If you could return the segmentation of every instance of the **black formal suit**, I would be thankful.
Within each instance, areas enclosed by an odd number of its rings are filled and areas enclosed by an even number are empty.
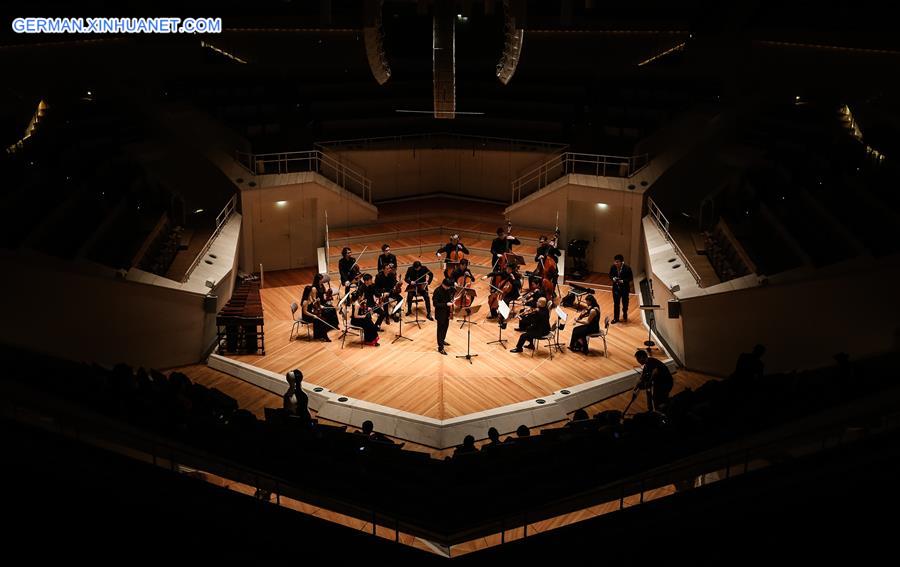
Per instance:
[[[629,300],[629,295],[633,278],[632,270],[629,266],[623,263],[622,268],[617,268],[614,263],[611,267],[609,274],[612,284],[613,297],[614,301],[614,320],[619,320],[620,316],[620,302],[624,319],[627,320]]]
[[[526,330],[520,336],[516,348],[521,350],[526,341],[532,344],[535,339],[545,336],[550,332],[550,316],[548,308],[540,308],[528,318]]]
[[[444,343],[449,325],[449,320],[451,312],[451,307],[447,304],[453,301],[453,289],[445,289],[444,286],[438,286],[435,290],[432,296],[434,307],[434,312],[437,323],[437,345],[439,349],[443,349]]]

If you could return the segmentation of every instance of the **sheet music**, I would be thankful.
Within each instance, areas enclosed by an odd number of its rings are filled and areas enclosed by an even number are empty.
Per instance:
[[[510,309],[508,305],[505,301],[501,299],[498,304],[498,313],[502,316],[504,320],[509,318],[510,313]]]
[[[558,305],[555,310],[557,315],[560,320],[564,323],[567,321],[567,313],[565,313]]]

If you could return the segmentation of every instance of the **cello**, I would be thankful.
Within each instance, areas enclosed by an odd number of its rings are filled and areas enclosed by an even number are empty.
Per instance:
[[[477,294],[473,287],[475,279],[467,269],[467,272],[457,278],[456,286],[459,291],[454,298],[453,303],[454,310],[466,309],[471,307]]]
[[[456,248],[447,255],[445,259],[445,267],[444,274],[446,278],[450,278],[454,270],[454,266],[458,266],[460,261],[466,257],[459,242],[459,236],[454,234],[451,238],[451,244],[455,244]]]

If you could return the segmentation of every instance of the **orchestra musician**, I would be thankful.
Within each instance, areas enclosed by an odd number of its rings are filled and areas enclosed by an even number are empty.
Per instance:
[[[375,300],[375,286],[373,280],[373,275],[366,273],[361,276],[359,285],[356,290],[365,300],[369,309],[377,309],[377,303]]]
[[[622,322],[627,322],[628,318],[629,295],[633,276],[631,268],[624,263],[624,256],[618,253],[614,258],[614,263],[610,269],[609,274],[612,284],[614,306],[613,323],[618,323],[620,319],[620,302],[621,304]]]
[[[537,302],[537,307],[535,312],[528,320],[526,329],[519,337],[516,347],[509,351],[513,353],[519,353],[523,352],[523,347],[527,341],[530,348],[534,348],[534,340],[547,335],[550,331],[550,316],[546,297],[540,297]]]
[[[341,254],[341,258],[338,263],[338,267],[341,279],[341,284],[348,287],[350,284],[354,283],[360,274],[360,269],[352,255],[350,247],[343,247]]]
[[[539,239],[539,244],[536,250],[535,262],[539,262],[548,256],[553,256],[554,260],[558,260],[561,254],[559,250],[556,248],[555,243],[548,241],[547,235],[541,235]]]
[[[390,263],[397,267],[397,259],[395,255],[391,253],[391,247],[386,243],[381,246],[382,252],[377,261],[378,271],[382,272],[385,265]]]
[[[302,315],[302,319],[313,324],[313,337],[324,342],[332,342],[328,335],[329,328],[321,318],[322,308],[318,295],[317,289],[310,285],[305,286],[301,300]]]
[[[317,273],[314,277],[312,285],[317,290],[317,294],[322,308],[322,312],[320,316],[325,322],[336,328],[338,327],[338,319],[337,312],[333,303],[333,291],[330,286],[330,278],[327,274]]]
[[[448,328],[453,303],[454,295],[453,291],[454,281],[446,277],[433,293],[432,297],[437,325],[437,349],[440,354],[447,355],[444,347],[450,345],[445,340]]]
[[[475,277],[469,268],[469,260],[466,258],[462,258],[455,270],[451,273],[450,278],[453,282],[459,284],[461,278],[465,276],[467,279],[467,283],[472,283],[475,279]]]
[[[399,290],[400,288],[393,264],[386,264],[383,268],[382,272],[377,275],[374,282],[374,293],[379,298],[380,312],[376,323],[376,327],[380,327],[382,322],[387,318],[389,325],[391,320],[390,314],[392,305],[403,300]],[[399,314],[395,314],[392,318],[397,322],[400,318]]]
[[[431,304],[427,288],[431,283],[434,277],[433,272],[418,259],[407,269],[404,280],[408,285],[407,290],[407,308],[406,315],[412,315],[412,305],[414,296],[419,296],[423,298],[426,308],[426,318],[429,320],[434,320],[431,313]]]
[[[529,318],[535,313],[538,301],[541,297],[545,297],[541,291],[541,287],[542,279],[532,276],[529,280],[529,290],[521,296],[522,302],[522,306],[528,309],[528,311],[519,312],[519,324],[515,330],[519,332],[524,332],[528,325]]]
[[[492,260],[493,265],[497,264],[502,254],[513,251],[513,245],[517,245],[521,244],[518,238],[512,236],[509,232],[509,228],[505,229],[498,227],[496,232],[498,236],[492,242],[491,246]]]
[[[445,277],[451,277],[452,272],[457,267],[454,263],[458,262],[465,255],[469,254],[469,250],[460,242],[458,234],[453,234],[449,240],[451,241],[436,251],[436,256],[440,257],[443,253],[445,264]]]
[[[369,346],[378,346],[379,339],[377,327],[372,321],[370,316],[371,312],[368,306],[368,301],[365,294],[357,291],[351,295],[351,324],[356,327],[363,328],[363,343]]]
[[[587,310],[581,312],[576,319],[576,323],[586,319],[583,324],[577,325],[573,330],[569,346],[569,350],[577,352],[580,351],[587,355],[588,351],[587,335],[598,333],[600,328],[600,308],[596,298],[592,295],[587,295],[585,299],[588,306]]]
[[[502,295],[501,299],[509,305],[514,301],[520,297],[522,282],[515,264],[507,264],[506,269],[493,271],[485,277],[492,278],[496,276],[500,276],[499,285],[495,283],[491,289],[492,294]],[[490,314],[488,319],[495,319],[499,316],[498,309],[499,301],[495,303],[489,301],[490,309]],[[505,325],[505,322],[500,322]]]

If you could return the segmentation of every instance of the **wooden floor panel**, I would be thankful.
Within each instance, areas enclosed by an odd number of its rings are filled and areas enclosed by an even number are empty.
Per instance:
[[[555,352],[552,361],[544,343],[533,357],[528,350],[520,354],[509,353],[519,335],[511,323],[502,336],[508,341],[505,348],[489,342],[497,339],[498,325],[486,319],[488,311],[486,304],[472,319],[476,324],[471,325],[471,351],[480,355],[471,362],[455,357],[466,353],[467,332],[460,328],[461,318],[452,322],[447,336],[449,357],[436,352],[436,323],[424,319],[424,306],[420,308],[421,328],[404,322],[403,334],[414,340],[391,343],[399,329],[398,323],[384,324],[379,347],[360,347],[359,337],[349,337],[342,350],[337,331],[331,331],[332,343],[308,341],[303,327],[299,339],[288,340],[292,325],[289,304],[299,301],[304,277],[312,278],[313,270],[292,270],[293,274],[270,273],[266,275],[266,285],[261,291],[265,320],[266,356],[242,355],[233,358],[279,373],[298,368],[303,371],[306,380],[344,395],[439,419],[445,419],[548,395],[554,391],[634,368],[633,354],[646,338],[646,329],[640,322],[637,299],[632,297],[629,324],[613,325],[608,339],[610,358],[602,357],[602,341],[591,341],[591,356],[567,351]],[[612,312],[612,296],[608,291],[596,290],[603,316]],[[487,296],[486,281],[479,280],[475,286],[478,293],[476,304],[483,303]],[[571,319],[560,335],[560,342],[567,345],[573,325]],[[570,317],[577,316],[577,309],[564,309]]]

